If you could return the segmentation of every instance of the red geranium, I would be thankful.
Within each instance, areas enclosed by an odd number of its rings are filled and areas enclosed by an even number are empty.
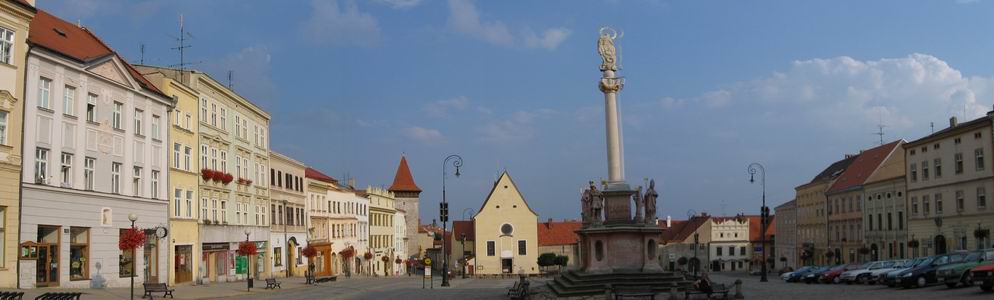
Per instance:
[[[248,241],[244,241],[244,242],[239,243],[238,250],[235,252],[239,255],[245,256],[254,255],[258,253],[256,244],[253,242]]]
[[[354,248],[352,248],[350,247],[339,252],[339,254],[343,256],[345,258],[349,258],[353,257],[355,253]]]
[[[214,175],[214,171],[206,168],[205,168],[201,170],[202,178],[206,181],[211,179]]]
[[[401,258],[397,257],[395,260],[396,265],[397,264],[401,264],[403,262]]]
[[[219,171],[212,171],[212,179],[217,182],[221,182],[224,179],[225,175],[225,174]]]
[[[309,245],[307,245],[302,251],[302,255],[308,258],[312,258],[315,256],[317,256],[317,252],[315,248],[313,246]]]
[[[363,257],[366,260],[371,260],[373,258],[373,254],[369,252],[366,252]]]
[[[389,257],[385,256],[384,256],[380,259],[385,263],[387,263],[389,261]]]
[[[119,239],[119,250],[133,250],[143,245],[144,245],[146,238],[145,231],[135,228],[129,228],[122,232]]]
[[[234,179],[233,175],[226,173],[224,174],[223,175],[222,182],[226,185],[233,181]]]

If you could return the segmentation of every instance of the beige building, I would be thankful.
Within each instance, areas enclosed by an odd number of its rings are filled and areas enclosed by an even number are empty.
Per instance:
[[[856,158],[856,155],[847,155],[844,159],[835,162],[817,175],[809,182],[796,187],[795,201],[797,202],[797,241],[799,248],[799,265],[818,265],[827,263],[828,259],[825,255],[828,251],[828,224],[825,192]]]
[[[537,264],[538,250],[538,238],[537,233],[538,215],[529,206],[506,170],[494,184],[484,203],[473,218],[475,237],[475,274],[536,274],[540,271]]]
[[[909,244],[917,243],[919,247],[910,246],[909,251],[913,257],[938,254],[956,250],[986,248],[991,246],[990,236],[979,238],[973,234],[978,229],[990,229],[994,224],[994,210],[986,194],[994,192],[994,167],[991,163],[992,143],[992,119],[994,112],[989,112],[986,116],[960,124],[955,117],[951,118],[949,127],[904,145],[906,157],[907,188],[910,210],[908,214],[908,232]]]
[[[302,255],[302,249],[306,247],[308,239],[306,203],[305,178],[306,166],[302,163],[282,154],[270,151],[270,177],[271,205],[275,220],[271,225],[270,242],[273,247],[273,271],[276,276],[303,276],[306,270],[307,262]]]
[[[169,199],[169,231],[171,235],[169,246],[168,281],[170,285],[194,282],[200,267],[201,248],[199,234],[200,206],[198,194],[201,168],[198,159],[199,127],[194,123],[198,118],[198,100],[200,96],[198,92],[180,82],[165,76],[161,73],[154,71],[143,75],[165,94],[174,98],[177,102],[176,106],[169,114],[166,121],[169,125],[168,154],[169,181],[168,185]]]
[[[379,275],[388,276],[395,273],[395,266],[394,261],[398,258],[395,246],[395,218],[396,212],[394,194],[386,189],[373,187],[368,187],[366,190],[369,200],[369,252],[373,254],[372,262],[368,262],[374,275],[379,276]]]
[[[29,25],[36,12],[33,0],[24,1],[16,0],[2,0],[0,4],[0,127],[0,190],[0,288],[17,288],[18,236],[20,222],[19,213],[21,158],[22,149],[21,145],[22,123],[24,100],[25,59],[28,47],[26,40],[29,30]]]
[[[312,168],[307,168],[305,174],[307,182],[306,192],[307,196],[308,226],[311,230],[311,238],[308,243],[315,248],[317,255],[314,259],[315,271],[315,276],[328,276],[337,274],[341,267],[334,259],[336,253],[333,250],[330,211],[333,207],[332,202],[329,197],[329,192],[336,188],[337,180]]]
[[[750,223],[747,217],[713,217],[709,219],[710,227],[710,234],[708,246],[708,252],[711,259],[708,263],[711,271],[742,271],[749,267],[751,252],[748,251]]]
[[[796,270],[799,266],[799,246],[797,242],[797,209],[796,200],[792,200],[775,207],[775,224],[776,231],[774,243],[776,253],[772,255],[776,259],[774,271],[789,267]]]
[[[863,222],[864,226],[864,243],[870,250],[868,261],[891,259],[906,258],[907,231],[905,224],[906,189],[905,166],[905,153],[904,149],[898,149],[889,159],[885,160],[878,170],[866,180],[864,187]]]

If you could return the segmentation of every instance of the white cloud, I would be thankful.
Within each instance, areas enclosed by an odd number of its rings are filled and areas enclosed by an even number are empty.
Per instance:
[[[441,132],[435,129],[423,128],[425,127],[412,126],[414,127],[408,127],[403,129],[404,135],[411,139],[421,142],[426,143],[432,143],[442,141],[444,137]]]
[[[539,109],[534,111],[518,111],[500,120],[490,122],[478,129],[480,136],[480,141],[491,144],[500,145],[504,145],[513,144],[530,140],[539,134],[535,124],[537,119],[550,117],[559,113],[551,109]]]
[[[337,1],[322,1],[314,0],[311,5],[312,15],[303,23],[302,32],[306,37],[320,44],[342,45],[373,46],[379,41],[380,29],[377,19],[370,14],[360,11],[355,1],[347,1],[342,8]]]
[[[559,27],[561,28],[550,28],[545,30],[542,36],[538,36],[529,30],[525,34],[525,46],[531,48],[541,48],[549,50],[554,50],[564,41],[568,38],[571,33],[570,29]]]
[[[437,117],[446,116],[449,110],[463,110],[467,108],[469,104],[468,98],[464,96],[460,96],[454,98],[436,101],[426,104],[423,108],[426,114]]]
[[[241,49],[237,52],[228,54],[206,67],[215,79],[223,83],[227,83],[228,71],[232,71],[232,86],[234,90],[251,101],[264,107],[276,99],[278,93],[276,85],[270,76],[272,55],[265,45],[255,45]]]
[[[561,27],[557,28],[551,28],[544,30],[541,36],[537,35],[529,29],[525,28],[521,33],[519,37],[514,34],[505,23],[499,20],[489,21],[482,21],[479,11],[471,0],[448,0],[450,13],[448,21],[449,26],[453,31],[482,40],[495,45],[504,46],[521,46],[529,48],[541,48],[549,50],[553,50],[560,44],[567,39],[571,32],[569,29]]]
[[[684,99],[680,99],[669,97],[665,97],[661,99],[660,98],[659,103],[664,109],[669,110],[681,108],[685,106],[687,101]]]
[[[422,0],[373,0],[376,2],[390,6],[395,9],[406,9],[411,8],[417,6],[421,4]]]
[[[756,106],[764,110],[773,110],[784,115],[798,116],[803,121],[830,126],[866,126],[883,121],[890,129],[927,128],[929,122],[940,122],[956,115],[963,121],[978,117],[989,111],[992,98],[991,87],[994,83],[994,77],[966,77],[942,60],[928,54],[912,54],[906,57],[862,61],[847,57],[795,61],[788,70],[774,73],[766,77],[734,84],[729,87],[708,92],[687,100],[664,98],[660,102],[664,108],[680,108],[684,102],[715,108],[747,109]]]

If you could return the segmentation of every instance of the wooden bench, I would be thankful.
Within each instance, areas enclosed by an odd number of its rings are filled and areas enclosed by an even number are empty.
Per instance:
[[[155,299],[151,293],[163,293],[163,298],[167,296],[174,299],[173,292],[176,290],[168,288],[167,283],[143,283],[144,293],[143,298]]]
[[[266,284],[265,290],[266,289],[271,289],[280,288],[281,290],[281,282],[278,281],[274,278],[267,278],[266,280],[265,278]]]
[[[50,293],[45,293],[36,297],[35,300],[79,300],[82,294],[83,293],[74,293],[70,292],[60,293],[54,293],[48,292]]]
[[[651,287],[645,286],[623,286],[614,289],[614,296],[615,300],[630,299],[646,299],[655,300],[655,294]]]
[[[509,289],[508,296],[512,299],[524,299],[528,298],[528,292],[530,283],[527,281],[518,284],[510,290]]]
[[[729,287],[723,284],[714,284],[711,292],[707,292],[691,288],[686,290],[685,295],[685,300],[689,300],[692,295],[706,295],[708,300],[714,295],[722,295],[722,299],[728,300],[728,294],[730,290]]]
[[[23,298],[24,292],[14,291],[0,291],[0,300],[20,300]]]

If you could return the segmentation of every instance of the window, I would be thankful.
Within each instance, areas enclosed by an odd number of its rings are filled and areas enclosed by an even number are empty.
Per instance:
[[[0,206],[0,256],[5,258],[6,244],[6,206]],[[6,259],[2,259],[4,260],[0,260],[0,268],[6,267],[5,266]]]
[[[935,205],[935,209],[936,215],[941,215],[943,212],[942,193],[938,193],[934,195]]]
[[[184,160],[183,169],[189,171],[191,170],[191,162],[192,148],[188,146],[184,146]]]
[[[218,220],[217,201],[218,203],[217,199],[212,199],[211,202],[211,216],[213,217],[210,219],[216,222],[220,221]]]
[[[903,211],[899,211],[898,214],[898,230],[903,230],[904,224]]]
[[[202,144],[200,154],[201,158],[200,167],[203,168],[208,168],[209,164],[208,163],[208,155],[209,149],[207,145],[206,144]]]
[[[201,200],[200,207],[201,209],[200,214],[201,212],[200,218],[204,220],[208,220],[208,202],[207,198],[202,198]]]
[[[244,178],[241,172],[242,168],[241,167],[242,158],[240,156],[236,155],[235,162],[236,163],[235,168],[235,178],[241,180],[239,179]]]
[[[191,127],[191,122],[192,118],[190,114],[188,113],[186,113],[184,119],[184,124],[183,128],[188,129],[188,131]]]
[[[116,194],[120,194],[121,175],[122,163],[112,162],[111,192]]]
[[[486,242],[487,252],[487,256],[495,256],[495,241],[488,241]]]
[[[98,96],[94,94],[88,94],[87,97],[86,120],[89,122],[97,122],[97,109],[96,105]]]
[[[260,131],[260,145],[263,149],[267,148],[266,137],[266,132],[265,128],[261,128]]]
[[[182,147],[179,143],[174,143],[173,152],[173,164],[172,164],[174,168],[180,168],[180,155]]]
[[[964,198],[963,191],[955,191],[956,201],[957,212],[962,212],[964,209],[965,203]]]
[[[218,149],[216,148],[211,147],[210,150],[210,165],[212,170],[218,170],[218,163],[217,159],[218,155]]]
[[[877,225],[878,230],[883,230],[882,214],[880,213],[878,213],[877,216]],[[872,230],[872,226],[870,229]],[[871,217],[872,219],[872,214]]]
[[[70,227],[70,280],[84,280],[89,278],[88,266],[89,264],[89,228],[81,227]]]
[[[7,139],[8,133],[7,135],[8,121],[8,112],[6,111],[0,111],[0,144],[8,145],[7,144]]]
[[[723,248],[721,247],[716,247],[716,256],[722,256],[723,254]]]
[[[746,247],[742,246],[739,250],[740,250],[740,254],[741,256],[745,256],[746,254]]]
[[[220,125],[219,125],[222,130],[226,130],[226,108],[222,107],[220,109]]]
[[[930,213],[930,200],[928,195],[924,195],[922,198],[922,207],[923,215],[927,217]]]
[[[69,153],[62,153],[61,156],[61,170],[60,168],[61,186],[63,187],[72,188],[72,171],[73,155]]]
[[[201,112],[199,118],[200,122],[205,122],[207,121],[208,111],[208,100],[205,98],[201,98]]]
[[[867,219],[868,219],[868,227],[869,231],[872,231],[873,229],[873,218],[871,214]]]
[[[957,174],[961,174],[963,171],[963,158],[962,153],[956,153],[954,156],[955,165],[954,168],[954,172]]]
[[[151,184],[150,189],[151,193],[150,198],[156,199],[158,195],[159,181],[159,171],[155,170],[151,171]]]
[[[143,171],[141,167],[133,167],[133,181],[132,190],[135,196],[142,196],[142,173]]]
[[[174,216],[176,217],[180,217],[181,215],[181,210],[182,206],[181,203],[182,199],[183,191],[182,189],[175,189],[174,192]]]
[[[223,200],[219,203],[221,203],[221,208],[220,213],[221,217],[221,221],[226,224],[227,223],[226,216],[226,201]]]
[[[186,198],[185,202],[186,206],[186,214],[185,216],[189,218],[192,217],[192,208],[193,192],[192,190],[188,190],[187,192],[186,190]]]
[[[940,178],[942,175],[941,163],[941,159],[937,158],[934,161],[935,176],[936,178]]]
[[[979,132],[977,132],[974,134],[974,138],[976,139],[980,139],[982,136],[983,135]]]
[[[120,277],[131,277],[135,276],[135,262],[131,258],[135,256],[133,252],[135,250],[121,250],[121,253],[119,257],[119,271]],[[119,243],[120,241],[120,237],[124,237],[126,229],[120,229],[119,234]]]
[[[986,208],[986,204],[985,189],[984,187],[978,187],[977,190],[977,207],[981,209],[982,209]]]
[[[151,134],[153,139],[160,139],[160,118],[157,114],[152,116],[151,127]]]
[[[924,161],[920,164],[922,164],[922,179],[924,180],[928,180],[929,178],[929,172],[928,161]]]
[[[40,79],[39,86],[38,107],[44,109],[51,110],[51,90],[52,80],[43,77]]]
[[[729,246],[728,249],[729,256],[734,256],[735,250],[734,252],[735,248],[734,246]]]
[[[975,167],[977,171],[981,171],[984,170],[984,157],[983,148],[979,148],[975,149]]]
[[[913,197],[911,198],[912,204],[912,214],[913,216],[917,216],[918,214],[918,202],[917,197]]]
[[[123,109],[123,104],[118,102],[114,102],[113,106],[112,117],[112,127],[115,129],[122,129],[123,115],[122,117]]]
[[[887,215],[888,218],[887,219],[888,230],[893,230],[893,222],[892,213],[888,212]]]
[[[36,148],[36,155],[35,170],[36,178],[35,182],[41,184],[47,182],[48,158],[49,150],[42,148]]]
[[[95,173],[95,163],[96,159],[91,157],[86,157],[84,161],[84,173],[85,189],[91,191],[94,189]]]
[[[6,28],[0,27],[0,62],[7,64],[12,64],[13,60],[14,42],[14,31],[10,30]]]
[[[217,126],[217,104],[215,103],[211,103],[210,108],[211,106],[210,117],[211,125],[216,126]]]
[[[910,166],[910,180],[913,181],[917,181],[917,166],[915,163],[911,163]]]
[[[241,126],[241,121],[240,114],[239,116],[236,112],[235,117],[235,132],[237,137],[242,138],[243,138],[242,135],[241,129],[242,125]]]
[[[222,150],[220,152],[220,170],[223,172],[227,173],[227,160],[226,151]]]
[[[134,116],[134,120],[135,134],[138,135],[143,135],[143,123],[142,125],[143,117],[143,111],[139,109],[135,109]]]
[[[72,116],[76,116],[75,107],[75,99],[76,89],[73,87],[68,85],[64,87],[63,96],[63,106],[64,114]]]

